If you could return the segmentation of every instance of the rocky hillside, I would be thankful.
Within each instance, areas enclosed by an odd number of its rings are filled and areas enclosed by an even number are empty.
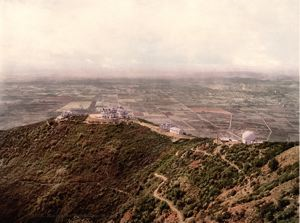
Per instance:
[[[266,143],[255,145],[227,144],[206,138],[183,139],[173,143],[169,138],[152,131],[148,128],[134,123],[91,125],[82,123],[85,117],[74,117],[67,121],[58,123],[51,120],[0,132],[0,222],[7,222],[129,222],[298,222],[298,186],[299,180],[298,143]]]

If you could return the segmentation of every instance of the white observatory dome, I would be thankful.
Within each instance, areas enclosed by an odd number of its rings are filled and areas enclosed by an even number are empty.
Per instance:
[[[255,135],[253,131],[245,131],[242,135],[242,142],[246,144],[252,144],[255,140],[256,139]]]

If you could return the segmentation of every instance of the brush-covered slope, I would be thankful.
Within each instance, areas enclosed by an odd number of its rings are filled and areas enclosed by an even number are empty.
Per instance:
[[[61,123],[45,122],[1,132],[0,137],[0,151],[1,163],[0,172],[1,176],[0,187],[0,220],[5,222],[24,220],[46,216],[50,222],[56,216],[62,217],[76,215],[97,218],[101,222],[113,215],[128,199],[129,194],[135,196],[147,176],[137,176],[138,172],[157,160],[160,155],[171,145],[170,139],[152,132],[148,129],[135,124],[103,125],[91,125],[83,124],[81,118],[73,120]],[[41,222],[47,220],[43,218]]]
[[[65,122],[57,123],[52,120],[0,132],[0,222],[171,222],[289,222],[297,222],[298,212],[298,148],[295,143],[267,143],[256,145],[248,145],[238,144],[234,145],[218,143],[211,139],[203,139],[181,140],[174,143],[167,137],[158,134],[145,127],[133,123],[113,125],[90,125],[83,123],[84,117],[76,117]]]

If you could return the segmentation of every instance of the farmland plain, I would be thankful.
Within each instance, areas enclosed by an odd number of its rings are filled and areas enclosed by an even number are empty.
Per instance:
[[[23,82],[11,80],[3,82],[0,93],[0,129],[6,129],[39,121],[55,116],[65,109],[81,108],[90,113],[95,112],[97,107],[106,106],[122,106],[129,110],[136,117],[145,119],[157,124],[169,122],[183,129],[190,134],[201,137],[211,137],[228,138],[239,141],[243,131],[251,130],[256,133],[258,141],[286,141],[299,140],[299,82],[291,78],[277,78],[269,79],[257,78],[225,77],[205,79],[194,78],[180,79],[97,79],[53,81],[52,82],[40,80]]]

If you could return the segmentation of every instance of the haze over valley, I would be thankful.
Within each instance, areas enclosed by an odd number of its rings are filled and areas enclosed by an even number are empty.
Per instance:
[[[239,72],[231,77],[217,75],[213,78],[192,78],[182,79],[166,78],[160,79],[156,78],[132,79],[124,78],[102,79],[59,80],[45,81],[41,80],[22,82],[6,82],[1,90],[0,113],[0,123],[1,129],[6,129],[43,120],[47,118],[59,115],[63,110],[70,110],[82,106],[85,113],[95,113],[97,108],[122,106],[133,113],[134,117],[148,120],[156,124],[171,123],[181,128],[188,133],[200,137],[214,137],[227,138],[240,141],[243,131],[250,130],[256,133],[258,141],[288,141],[299,140],[299,106],[298,102],[299,82],[292,77],[270,79],[257,76],[243,77]]]
[[[47,0],[0,0],[0,223],[218,223],[299,223],[299,0]]]

